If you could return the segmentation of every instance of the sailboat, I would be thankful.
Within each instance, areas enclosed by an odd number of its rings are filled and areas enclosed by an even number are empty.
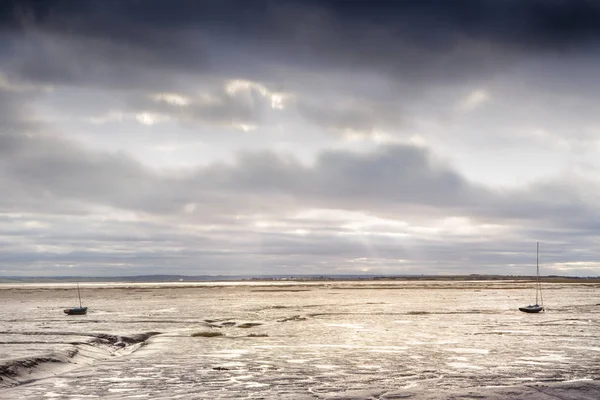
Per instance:
[[[520,307],[519,310],[523,312],[530,313],[538,313],[544,311],[542,294],[541,289],[541,285],[539,273],[539,242],[537,242],[536,273],[537,277],[536,282],[536,301],[534,305],[529,305],[525,307]]]
[[[82,305],[80,293],[79,285],[77,282],[77,289],[79,301],[79,307],[67,308],[69,309],[64,309],[64,313],[68,314],[69,315],[85,315],[87,312],[87,307],[83,307]]]

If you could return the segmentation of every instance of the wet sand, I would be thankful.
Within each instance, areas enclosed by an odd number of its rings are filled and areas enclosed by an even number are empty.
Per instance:
[[[90,309],[87,316],[65,316],[61,309],[75,305],[76,294],[71,285],[0,285],[0,399],[77,398],[192,398],[352,399],[433,398],[600,399],[600,350],[596,343],[600,328],[600,306],[596,305],[597,284],[554,284],[545,288],[548,312],[532,316],[516,311],[530,300],[530,286],[521,282],[478,282],[329,282],[281,284],[122,284],[82,284],[82,297]]]

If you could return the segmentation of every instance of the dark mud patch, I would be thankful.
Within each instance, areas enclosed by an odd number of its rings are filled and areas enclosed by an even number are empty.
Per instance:
[[[203,321],[211,324],[220,322],[231,321],[231,318],[222,318],[218,319],[207,319],[203,320]]]
[[[127,320],[116,320],[113,322],[124,324],[133,323],[131,322],[140,323],[163,324],[186,324],[206,322],[206,320],[188,319],[177,320],[169,319],[131,319]],[[89,321],[84,321],[85,324]],[[99,322],[105,322],[104,320]]]
[[[234,321],[228,321],[230,320],[224,321],[222,320],[218,322],[210,322],[212,323],[206,322],[205,325],[206,327],[211,328],[221,328],[232,327],[238,324]]]
[[[294,315],[294,316],[289,317],[278,320],[276,321],[279,322],[283,322],[300,321],[304,321],[308,318],[298,315]]]
[[[220,337],[224,336],[223,333],[214,331],[205,331],[201,332],[196,332],[191,334],[190,336],[193,337],[202,337],[207,338],[216,337]]]
[[[302,308],[313,308],[322,307],[333,306],[337,306],[337,304],[333,303],[328,303],[330,304],[325,303],[323,304],[317,304],[303,305],[299,307]]]
[[[246,322],[248,323],[243,323],[237,326],[238,328],[242,328],[246,329],[251,328],[262,325],[262,323]]]

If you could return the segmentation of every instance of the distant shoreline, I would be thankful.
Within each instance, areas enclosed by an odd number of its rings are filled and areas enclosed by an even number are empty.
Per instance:
[[[276,281],[284,282],[288,281],[307,282],[336,281],[528,281],[536,279],[534,276],[484,275],[473,274],[469,275],[398,275],[394,276],[372,275],[263,275],[251,276],[233,275],[229,276],[223,275],[212,276],[208,275],[193,276],[179,275],[152,275],[95,277],[81,276],[24,277],[20,276],[12,276],[0,277],[0,283],[55,283],[66,282],[113,282],[136,283],[181,282],[225,282],[262,281],[269,282]],[[579,277],[550,275],[541,277],[542,282],[551,283],[600,283],[600,277]]]

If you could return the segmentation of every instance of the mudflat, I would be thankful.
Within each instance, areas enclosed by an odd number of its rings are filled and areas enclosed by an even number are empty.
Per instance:
[[[528,282],[510,281],[339,281],[331,282],[299,282],[105,283],[81,283],[82,302],[89,307],[87,316],[66,316],[61,309],[79,304],[73,284],[0,284],[0,398],[19,399],[95,397],[116,399],[139,398],[226,399],[252,397],[275,399],[362,399],[433,398],[546,399],[555,398],[600,399],[600,349],[595,340],[600,334],[600,310],[597,283],[554,283],[544,285],[546,312],[532,315],[519,312],[517,308],[531,301],[532,288]]]

